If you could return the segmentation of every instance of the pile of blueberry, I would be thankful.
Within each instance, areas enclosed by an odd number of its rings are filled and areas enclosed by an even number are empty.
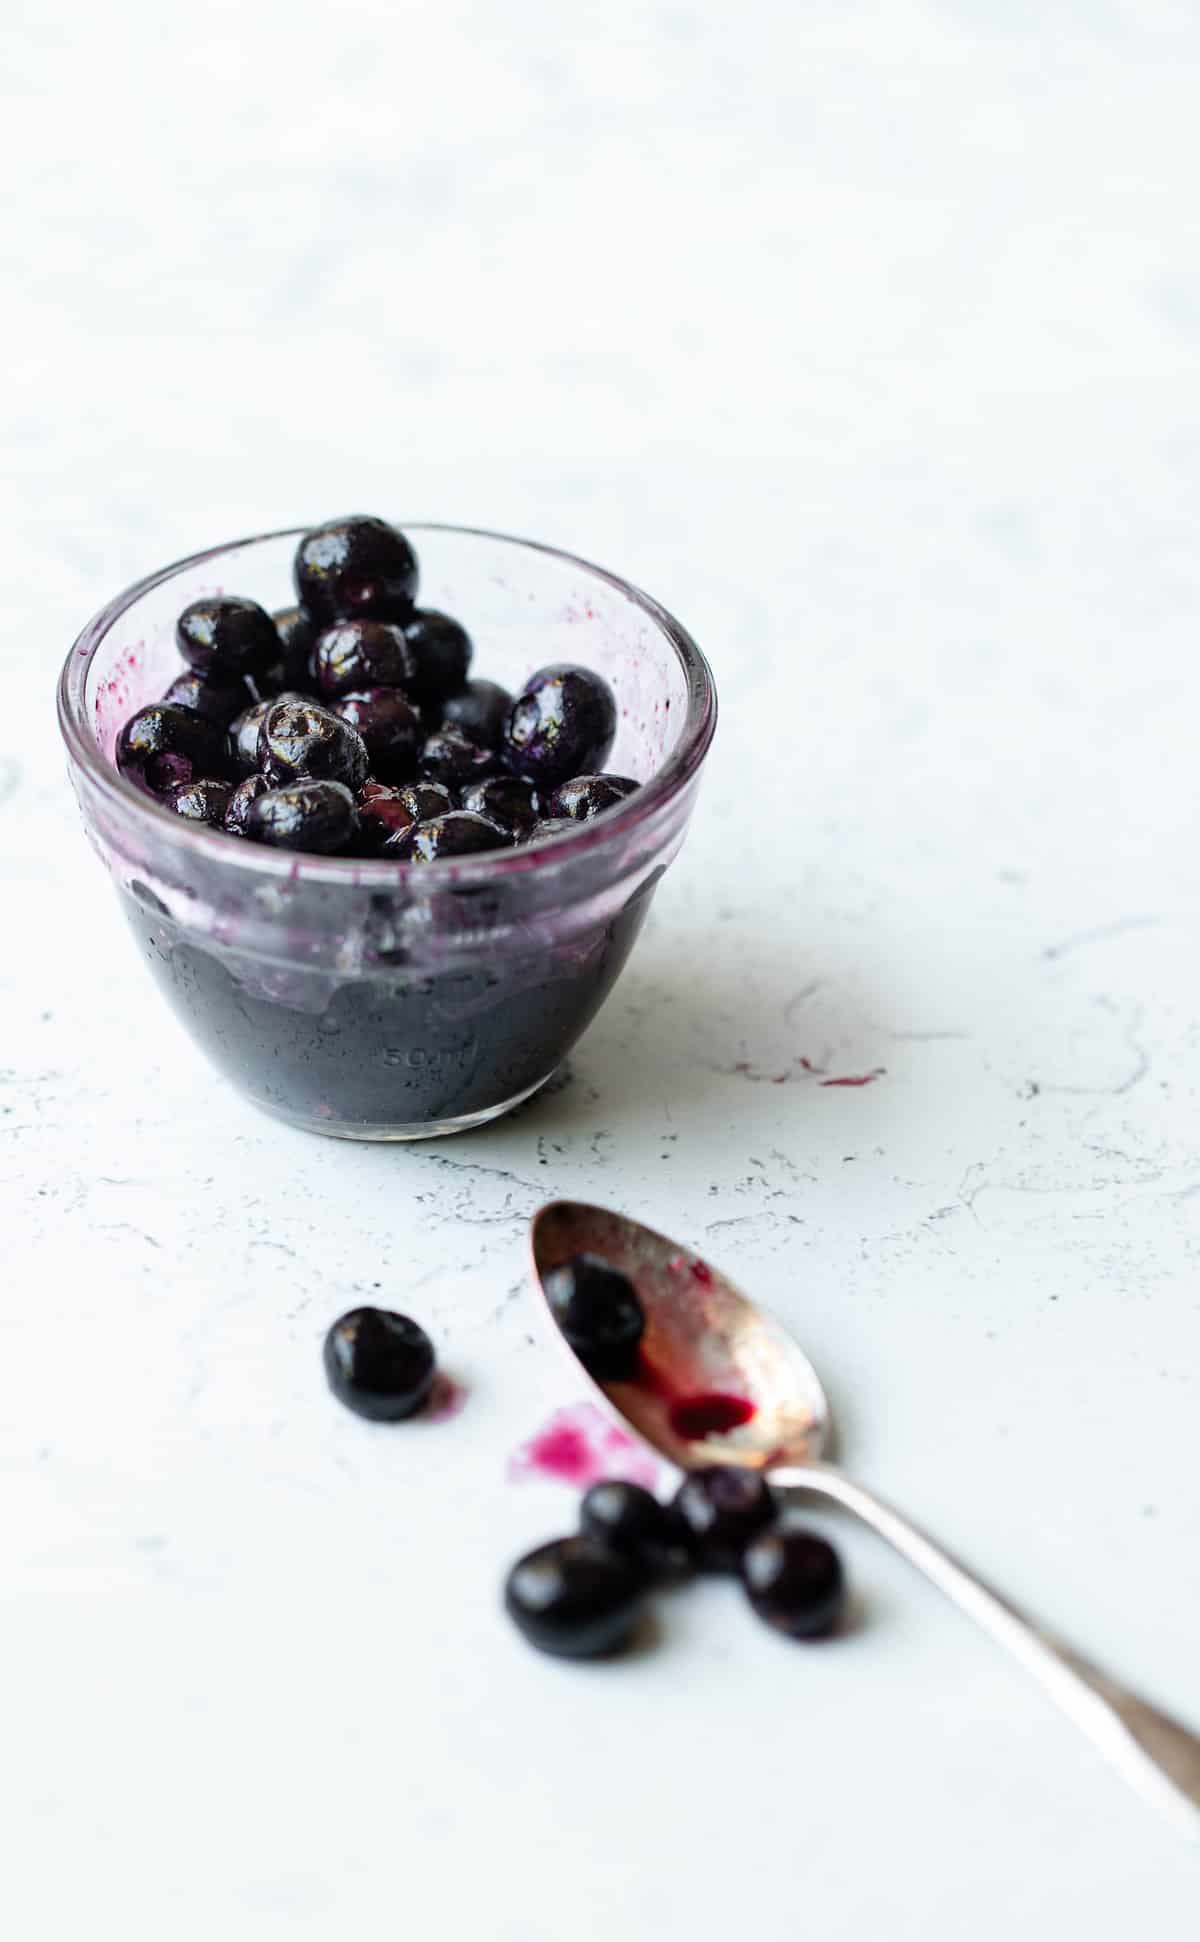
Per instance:
[[[175,813],[245,839],[293,851],[423,862],[509,847],[562,833],[615,805],[637,789],[634,780],[601,772],[616,735],[616,707],[612,690],[600,674],[568,663],[539,669],[516,698],[492,680],[468,678],[473,651],[471,638],[452,616],[414,606],[419,564],[406,536],[383,520],[362,516],[332,521],[305,534],[294,558],[297,605],[270,614],[251,600],[230,595],[196,600],[180,616],[175,634],[186,666],[159,701],[136,712],[119,733],[115,759],[122,774]]]

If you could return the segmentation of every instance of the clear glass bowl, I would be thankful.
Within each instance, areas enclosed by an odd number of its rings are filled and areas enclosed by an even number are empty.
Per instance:
[[[406,524],[421,559],[420,603],[458,616],[476,641],[476,672],[516,690],[539,665],[571,660],[603,672],[618,695],[619,729],[609,766],[645,785],[624,804],[572,834],[523,849],[425,865],[295,855],[244,842],[175,817],[124,781],[113,766],[114,739],[128,714],[161,694],[180,666],[173,629],[181,608],[205,593],[237,591],[274,608],[290,603],[297,530],[259,536],[199,554],[150,576],[117,598],[86,626],[62,670],[58,705],[73,783],[91,843],[109,871],[144,958],[183,1022],[219,1070],[260,1107],[295,1126],[351,1139],[409,1139],[464,1130],[513,1108],[546,1081],[595,1015],[625,963],[657,883],[682,842],[717,713],[708,664],[682,627],[651,599],[606,571],[553,549],[480,531]]]

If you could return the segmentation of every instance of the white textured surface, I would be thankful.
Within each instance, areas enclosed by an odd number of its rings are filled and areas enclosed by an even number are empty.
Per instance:
[[[532,1330],[520,1263],[525,1216],[552,1192],[615,1202],[707,1248],[794,1323],[828,1377],[851,1465],[1099,1658],[1200,1723],[1197,1411],[1200,1019],[1195,981],[1200,293],[1194,11],[1168,4],[641,5],[64,6],[14,13],[5,40],[9,267],[3,311],[5,604],[0,836],[9,923],[0,969],[5,1282],[1,1313],[3,1927],[19,1938],[472,1935],[493,1942],[822,1937],[824,1942],[1001,1942],[1016,1934],[1193,1942],[1200,1866],[1003,1661],[865,1537],[845,1531],[863,1624],[836,1649],[790,1651],[747,1622],[728,1586],[706,1587],[664,1606],[660,1648],[618,1668],[574,1671],[528,1654],[495,1613],[508,1557],[569,1519],[565,1492],[504,1481],[507,1454],[571,1388]],[[677,608],[713,657],[725,718],[694,833],[627,976],[576,1058],[574,1084],[508,1125],[427,1149],[363,1151],[289,1135],[218,1089],[150,990],[73,818],[47,702],[72,631],[112,590],[193,545],[354,505],[529,531],[611,562]],[[472,1399],[455,1423],[373,1434],[322,1393],[318,1343],[330,1317],[374,1289],[428,1319]],[[863,1089],[822,1089],[798,1060],[886,1075]]]

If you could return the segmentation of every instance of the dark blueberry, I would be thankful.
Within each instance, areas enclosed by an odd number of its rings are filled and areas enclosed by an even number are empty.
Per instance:
[[[162,697],[163,703],[189,708],[224,729],[228,729],[241,711],[245,710],[251,699],[245,680],[224,682],[187,671],[175,678]]]
[[[569,818],[543,818],[536,822],[524,840],[531,843],[566,835],[577,834],[577,824]]]
[[[508,832],[481,816],[465,811],[453,811],[417,824],[405,842],[404,854],[410,861],[426,863],[445,858],[461,857],[509,847],[512,840]]]
[[[441,705],[442,725],[457,727],[478,746],[493,749],[499,748],[512,699],[511,693],[496,683],[485,679],[477,679],[467,683],[458,693],[450,695]]]
[[[318,636],[311,655],[316,688],[329,699],[378,687],[412,689],[417,664],[402,628],[381,620],[348,620],[332,626]]]
[[[600,771],[615,739],[617,716],[614,694],[604,678],[584,667],[556,663],[537,672],[514,702],[506,722],[502,752],[508,767],[549,791],[574,776]]]
[[[637,1372],[639,1347],[646,1320],[632,1281],[598,1255],[582,1253],[549,1273],[544,1280],[545,1294],[556,1321],[566,1340],[592,1375],[602,1381],[631,1379]]]
[[[291,682],[302,686],[310,677],[310,656],[317,632],[311,617],[302,607],[293,606],[277,610],[270,615],[282,648],[282,661]]]
[[[370,771],[366,747],[358,731],[330,710],[313,701],[278,699],[267,708],[258,732],[258,766],[274,785],[305,778],[330,780],[345,784],[352,791],[359,787]]]
[[[612,1654],[628,1643],[643,1609],[644,1579],[642,1572],[628,1560],[585,1537],[569,1537],[542,1546],[520,1559],[509,1572],[505,1587],[505,1609],[525,1638],[543,1652],[571,1658],[593,1658]]]
[[[404,857],[407,853],[407,841],[418,820],[393,791],[377,784],[369,784],[360,792],[358,813],[359,825],[356,853],[364,856],[381,857]]]
[[[540,799],[533,785],[523,778],[512,776],[495,776],[465,785],[459,797],[462,807],[496,822],[518,839],[529,834],[540,816]]]
[[[494,774],[498,767],[498,759],[492,751],[479,748],[455,728],[441,730],[427,738],[420,751],[419,764],[422,776],[452,789],[459,789]]]
[[[223,826],[228,833],[240,836],[246,835],[249,812],[252,805],[259,797],[270,789],[270,783],[261,775],[256,773],[242,780],[232,791],[225,812]]]
[[[383,782],[400,782],[415,774],[417,754],[424,733],[420,715],[416,708],[398,688],[379,687],[344,696],[333,705],[333,712],[356,728],[366,745],[373,774]]]
[[[176,640],[183,658],[195,672],[225,679],[256,674],[269,668],[279,657],[279,639],[270,615],[254,601],[235,596],[222,596],[196,600],[183,611],[176,624]]]
[[[432,702],[459,691],[465,683],[473,651],[470,637],[456,620],[436,610],[417,610],[405,624],[404,633],[416,660],[416,673],[412,692],[422,702]]]
[[[309,531],[299,544],[293,569],[299,602],[321,626],[345,617],[403,621],[411,615],[419,571],[414,551],[404,535],[385,521],[365,515],[334,520]]]
[[[174,785],[202,777],[229,777],[232,772],[232,752],[228,733],[199,713],[175,704],[155,703],[137,712],[126,722],[117,739],[115,757],[119,773],[152,795],[163,795]]]
[[[266,790],[251,803],[245,818],[245,835],[250,839],[277,848],[316,854],[336,854],[348,849],[357,832],[357,814],[350,790],[335,780],[301,780]]]
[[[620,1480],[606,1480],[593,1485],[583,1497],[580,1515],[580,1532],[632,1561],[653,1578],[682,1576],[690,1565],[691,1555],[672,1510],[639,1484]]]
[[[845,1582],[839,1555],[823,1537],[801,1529],[782,1525],[763,1532],[744,1549],[740,1563],[743,1582],[752,1607],[761,1619],[792,1638],[816,1638],[828,1633],[841,1615],[845,1600]]]
[[[769,1485],[758,1472],[734,1466],[714,1466],[690,1472],[677,1494],[673,1507],[699,1566],[707,1571],[735,1571],[749,1542],[773,1522],[777,1510]]]
[[[450,790],[442,784],[428,781],[417,781],[400,787],[396,792],[398,800],[412,815],[416,821],[422,822],[440,818],[456,808],[455,799]]]
[[[222,827],[229,802],[233,792],[233,785],[230,781],[208,778],[199,778],[189,782],[175,785],[168,793],[165,804],[183,818],[218,828]]]
[[[427,1400],[434,1381],[436,1362],[433,1344],[423,1328],[407,1316],[373,1307],[363,1307],[348,1312],[331,1326],[325,1338],[323,1357],[327,1378],[334,1395],[354,1412],[375,1421],[397,1421],[413,1415]]]
[[[580,775],[559,786],[550,800],[549,811],[552,817],[582,821],[591,819],[617,804],[636,791],[639,785],[631,779],[602,773],[590,775]]]
[[[238,774],[244,776],[256,772],[258,767],[260,730],[267,714],[276,702],[288,701],[307,704],[310,698],[299,692],[288,691],[257,701],[237,716],[231,725],[230,730]]]

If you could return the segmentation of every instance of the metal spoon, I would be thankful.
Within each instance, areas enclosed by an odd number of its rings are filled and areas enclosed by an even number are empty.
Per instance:
[[[896,1511],[822,1459],[831,1435],[830,1409],[813,1367],[782,1325],[744,1296],[727,1278],[678,1244],[630,1219],[587,1204],[560,1201],[543,1206],[531,1223],[534,1278],[544,1296],[546,1274],[582,1252],[599,1255],[634,1281],[645,1317],[645,1329],[632,1380],[595,1382],[606,1402],[667,1459],[685,1470],[719,1462],[768,1471],[773,1485],[815,1493],[855,1513],[1022,1662],[1131,1783],[1174,1817],[1194,1839],[1200,1832],[1200,1738],[1111,1679],[1021,1613]]]

